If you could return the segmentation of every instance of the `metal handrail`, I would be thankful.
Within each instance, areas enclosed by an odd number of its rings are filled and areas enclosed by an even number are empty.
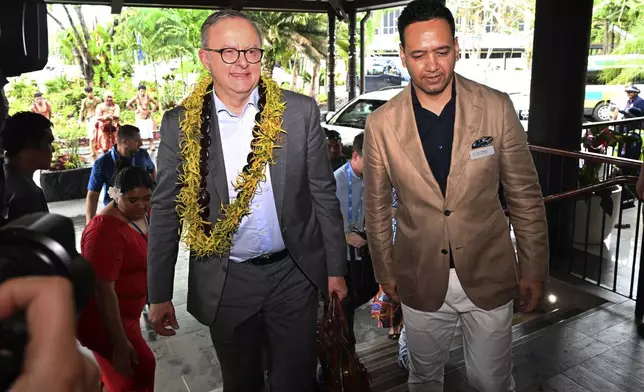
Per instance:
[[[633,185],[637,183],[639,177],[633,176],[619,176],[619,177],[596,184],[576,189],[547,196],[543,198],[544,203],[559,201],[563,199],[573,198],[577,196],[591,194],[604,189],[609,189],[617,185],[629,184]]]
[[[633,123],[644,122],[644,117],[637,117],[633,118],[618,120],[607,121],[601,122],[589,122],[582,124],[582,129],[594,127],[609,126],[620,125],[624,125]]]
[[[582,159],[593,162],[604,163],[610,164],[622,167],[638,169],[642,166],[643,162],[635,159],[619,157],[613,157],[598,153],[577,151],[568,151],[533,145],[529,145],[530,151],[540,152],[553,155],[565,157]]]

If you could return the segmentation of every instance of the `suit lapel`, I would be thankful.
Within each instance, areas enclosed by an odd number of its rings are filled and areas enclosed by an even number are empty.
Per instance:
[[[438,183],[432,173],[422,146],[414,113],[411,95],[411,83],[405,89],[401,97],[402,102],[394,112],[393,118],[389,118],[390,126],[393,134],[395,134],[404,152],[410,160],[413,166],[441,200],[443,196]]]
[[[229,198],[228,187],[221,137],[220,131],[218,123],[217,110],[213,98],[211,122],[210,126],[211,144],[209,151],[213,158],[209,160],[210,163],[209,168],[211,176],[214,180],[214,185],[219,201],[225,204],[229,204]]]
[[[289,125],[286,119],[287,119],[287,109],[284,113],[283,122],[283,129],[287,132],[281,134],[281,141],[278,143],[279,147],[275,151],[276,156],[275,163],[269,166],[271,181],[276,208],[280,225],[282,222],[282,211],[285,188],[286,169],[288,154],[288,145]]]
[[[470,159],[469,155],[472,149],[471,145],[477,139],[482,113],[482,104],[477,90],[473,90],[469,83],[459,76],[455,74],[456,80],[456,112],[454,128],[454,138],[451,159],[450,173],[448,177],[446,195],[446,200],[449,200],[454,194],[462,173]]]

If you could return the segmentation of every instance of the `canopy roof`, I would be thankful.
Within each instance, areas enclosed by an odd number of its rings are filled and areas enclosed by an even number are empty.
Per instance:
[[[251,10],[280,11],[309,12],[326,12],[334,9],[340,17],[345,17],[348,10],[364,11],[376,9],[393,7],[406,4],[411,0],[398,1],[394,0],[45,0],[46,3],[97,5],[112,6],[112,13],[120,13],[123,7],[155,7],[178,8],[201,8],[208,9],[227,8]]]

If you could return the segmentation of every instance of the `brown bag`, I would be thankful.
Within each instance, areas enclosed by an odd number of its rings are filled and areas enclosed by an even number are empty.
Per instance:
[[[325,302],[324,315],[317,328],[317,353],[321,366],[325,368],[323,384],[317,389],[321,392],[371,392],[368,373],[356,354],[354,338],[349,333],[338,297],[334,293],[329,301]]]

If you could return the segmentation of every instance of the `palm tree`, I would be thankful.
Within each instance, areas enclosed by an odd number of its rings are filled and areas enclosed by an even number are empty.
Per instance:
[[[276,64],[292,64],[289,60],[297,54],[304,54],[315,62],[317,58],[322,58],[326,55],[322,52],[326,38],[326,26],[321,23],[321,15],[258,11],[249,13],[250,18],[258,27],[262,33],[264,39],[265,57],[263,64],[263,70],[266,74],[271,75]],[[292,62],[296,64],[297,60]]]

